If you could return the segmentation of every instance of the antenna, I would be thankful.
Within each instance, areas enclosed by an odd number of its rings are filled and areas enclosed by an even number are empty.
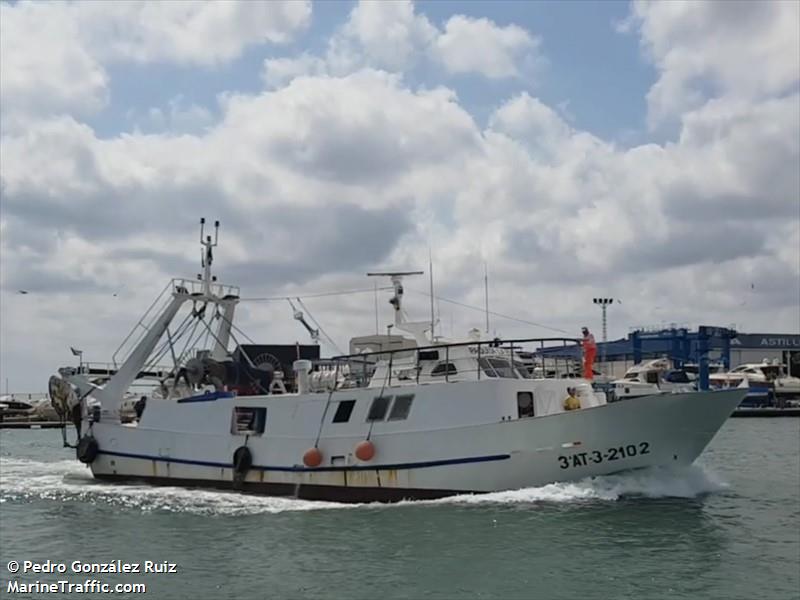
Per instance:
[[[210,295],[211,290],[210,286],[211,282],[216,279],[211,277],[211,266],[213,262],[213,255],[212,248],[218,245],[219,220],[215,221],[214,225],[215,229],[214,242],[210,235],[204,236],[205,218],[201,218],[200,223],[201,227],[200,232],[200,242],[205,248],[201,255],[201,265],[204,270],[203,275],[197,277],[203,282],[204,292],[207,296]]]
[[[205,218],[200,218],[200,240],[201,246],[204,245],[204,232]],[[205,268],[205,253],[201,248],[201,267]],[[198,275],[198,279],[200,279],[202,275]]]
[[[374,285],[374,302],[375,318],[376,336],[379,335],[378,300],[378,286],[376,281]]]
[[[435,339],[434,330],[435,323],[434,302],[434,286],[433,277],[432,254],[431,248],[429,245],[429,265],[430,287],[430,307],[431,323],[430,336],[432,343]]]
[[[489,314],[489,303],[488,280],[488,266],[486,261],[484,261],[484,277],[485,299],[485,312],[486,328],[486,332],[488,335],[490,331]]]

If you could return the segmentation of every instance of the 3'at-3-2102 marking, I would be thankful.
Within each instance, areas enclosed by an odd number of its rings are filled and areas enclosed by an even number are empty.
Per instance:
[[[648,454],[650,453],[650,446],[649,442],[641,442],[637,444],[630,444],[622,446],[609,448],[604,451],[596,450],[565,455],[560,455],[558,459],[561,470],[573,467],[588,466],[589,463],[598,464],[608,461],[613,461]]]

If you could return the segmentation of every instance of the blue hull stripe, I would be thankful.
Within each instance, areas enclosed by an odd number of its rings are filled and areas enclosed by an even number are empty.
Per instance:
[[[230,392],[210,392],[205,394],[178,399],[176,403],[186,403],[203,402],[214,401],[221,398],[230,398],[234,397],[234,394]]]
[[[326,472],[359,471],[417,469],[452,465],[499,461],[509,459],[509,453],[496,455],[439,460],[422,462],[372,465],[330,466],[312,468],[303,466],[263,466],[253,465],[250,469],[268,471],[297,472]],[[99,454],[153,461],[223,468],[233,468],[233,463],[224,463],[156,456],[129,453],[103,450],[99,450]]]

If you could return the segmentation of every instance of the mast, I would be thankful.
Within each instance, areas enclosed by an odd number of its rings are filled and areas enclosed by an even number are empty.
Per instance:
[[[213,262],[213,250],[218,244],[219,220],[214,223],[215,231],[213,241],[211,235],[204,236],[205,218],[201,222],[200,241],[202,246],[201,263],[204,272],[198,275],[201,286],[202,293],[190,293],[190,282],[183,280],[173,280],[172,289],[172,299],[163,311],[147,329],[147,332],[131,352],[117,371],[102,388],[95,388],[94,396],[102,403],[104,410],[118,410],[125,393],[137,377],[163,335],[168,332],[168,328],[183,304],[189,300],[214,304],[222,307],[221,321],[218,329],[217,340],[212,356],[219,361],[227,358],[227,350],[234,312],[239,299],[238,295],[230,294],[220,298],[223,287],[216,283],[216,277],[211,274],[211,266]]]
[[[217,219],[214,224],[215,231],[213,244],[210,235],[203,239],[205,219],[201,217],[201,245],[205,247],[205,251],[201,261],[204,271],[202,276],[203,286],[203,292],[207,300],[221,306],[222,310],[220,317],[220,321],[215,338],[216,342],[211,354],[213,360],[222,361],[229,358],[228,347],[236,307],[239,301],[239,296],[229,294],[221,298],[213,293],[212,284],[216,282],[216,277],[211,274],[211,266],[213,262],[213,255],[212,248],[218,246],[218,236],[220,223]]]
[[[379,328],[378,305],[378,291],[377,280],[374,285],[374,301],[375,323],[375,331],[376,335],[379,335]]]
[[[433,269],[432,262],[432,253],[429,245],[429,265],[430,287],[430,320],[431,318],[430,334],[431,342],[433,342],[435,338],[434,328],[435,326],[434,297]]]
[[[488,266],[486,261],[484,261],[484,274],[485,308],[486,332],[488,335],[490,331],[489,316],[489,303],[488,280]]]
[[[427,345],[434,340],[426,338],[425,333],[431,329],[432,322],[426,321],[416,321],[412,322],[407,320],[402,307],[402,301],[404,293],[402,282],[405,276],[416,275],[423,275],[424,271],[415,271],[411,272],[374,272],[367,273],[367,276],[385,276],[390,278],[394,289],[394,295],[389,301],[394,308],[395,318],[395,322],[393,326],[400,330],[405,331],[413,335],[417,343],[421,346]]]

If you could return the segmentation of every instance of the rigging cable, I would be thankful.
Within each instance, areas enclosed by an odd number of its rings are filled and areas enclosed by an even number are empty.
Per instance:
[[[298,298],[312,298],[355,294],[369,292],[375,293],[375,287],[371,288],[364,288],[336,291],[315,293],[303,294],[293,294],[292,297]],[[272,297],[262,297],[240,298],[240,301],[255,302],[259,302],[280,301],[289,299],[289,296],[274,296]],[[390,290],[394,287],[388,286],[376,288],[379,290]]]
[[[270,393],[268,389],[264,388],[258,380],[245,370],[244,373],[250,381],[254,385],[266,394]],[[204,326],[208,329],[210,336],[214,338],[216,342],[221,344],[221,340],[219,338],[213,331],[210,324],[203,321]],[[241,353],[251,368],[258,369],[258,367],[253,364],[246,352],[242,351]],[[238,347],[239,343],[231,332],[231,337]]]
[[[393,355],[394,353],[390,351],[386,375],[382,383],[380,391],[378,397],[375,399],[382,399],[385,391],[386,386],[391,376],[392,369],[393,365]],[[371,419],[366,440],[368,441],[370,440],[374,424],[377,419]],[[387,408],[388,411],[388,405]]]
[[[261,390],[264,394],[269,395],[270,391],[264,388],[258,380],[245,370],[245,373],[252,383]],[[251,368],[258,369],[258,368],[252,361],[246,351],[242,350],[240,353]],[[237,346],[241,346],[241,345],[233,334],[233,332],[230,332],[230,335],[234,342]]]
[[[334,392],[338,386],[338,379],[340,363],[337,361],[335,372],[333,385],[329,393],[320,422],[317,435],[315,439],[314,448],[318,448],[319,442],[331,401]]]
[[[173,344],[179,340],[183,336],[190,325],[193,317],[193,312],[189,312],[179,325],[171,340],[169,338],[163,342],[159,348],[154,351],[146,364],[144,365],[143,370],[154,369],[157,367],[158,363],[166,354],[168,350],[173,349],[173,355],[174,353],[174,348]]]
[[[195,335],[195,333],[199,324],[204,318],[204,309],[198,310],[193,309],[192,313],[196,319],[191,332],[187,338],[187,341],[178,357],[179,363],[183,363],[190,349],[199,341],[199,337],[203,335],[203,331],[201,329],[200,335],[193,341],[192,339]]]
[[[562,329],[556,328],[532,321],[519,318],[492,311],[488,311],[491,315],[510,320],[534,326],[556,332],[568,334],[569,332]],[[450,299],[439,296],[435,296],[438,300],[466,308],[482,312],[486,312],[485,308],[478,307]],[[413,293],[426,296],[430,296],[429,293],[406,288]]]
[[[344,354],[343,352],[328,334],[324,330],[319,323],[310,312],[306,306],[298,296],[296,299],[302,308],[303,308],[314,323],[319,331],[339,354]]]

